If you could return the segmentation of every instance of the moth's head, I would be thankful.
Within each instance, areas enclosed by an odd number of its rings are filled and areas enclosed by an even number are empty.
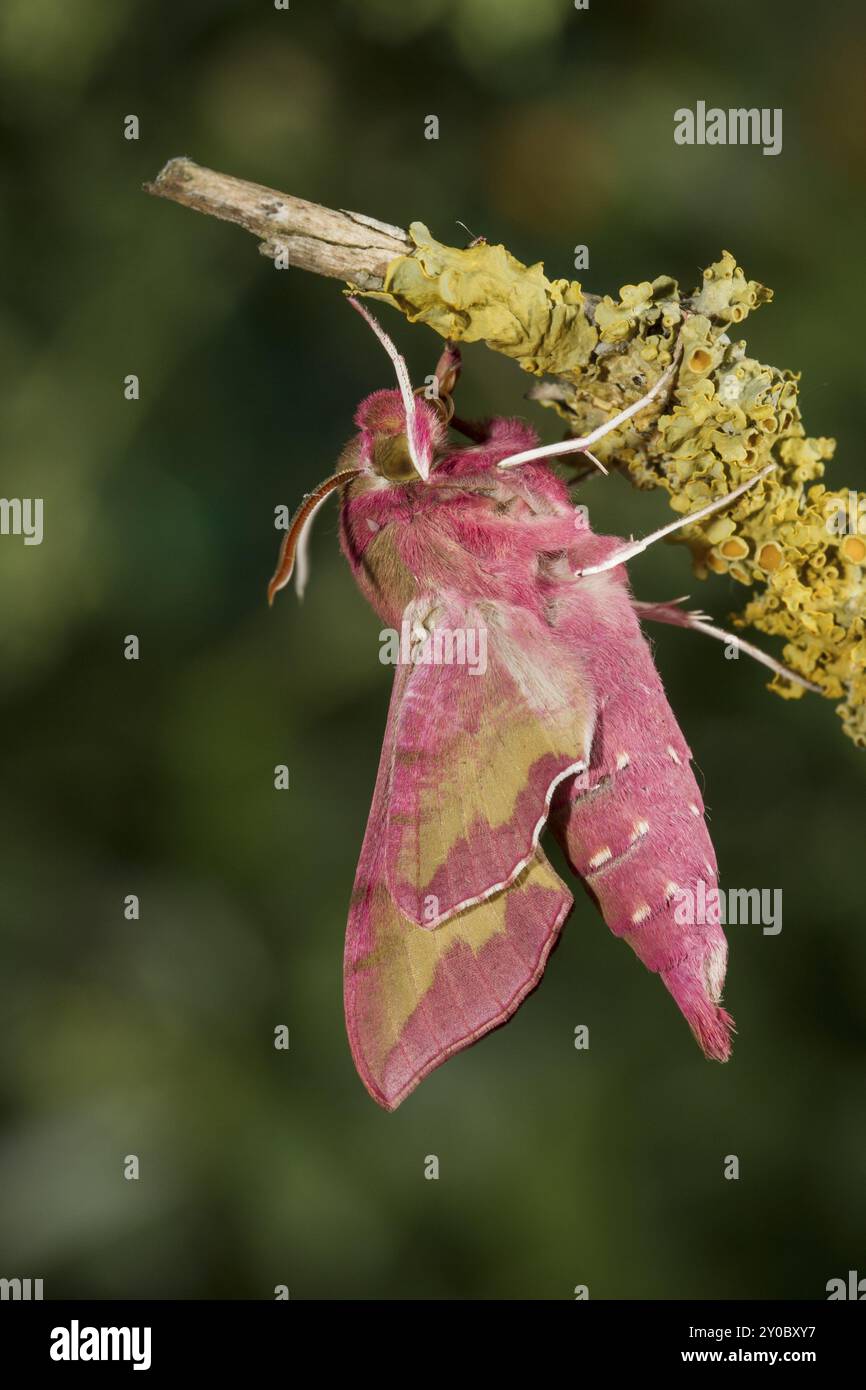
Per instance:
[[[402,393],[395,388],[374,392],[362,401],[355,414],[355,422],[359,430],[359,466],[393,483],[427,480],[437,450],[445,443],[446,431],[442,415],[432,404],[416,396],[413,402],[412,418],[408,421]]]
[[[430,402],[412,389],[406,363],[377,321],[357,299],[349,296],[349,302],[369,324],[392,360],[397,380],[397,389],[380,390],[365,398],[356,411],[355,422],[359,430],[359,452],[352,464],[331,476],[305,497],[291,522],[282,545],[276,571],[268,587],[269,603],[295,574],[297,593],[302,594],[308,573],[307,544],[312,521],[325,499],[362,473],[372,473],[391,483],[428,482],[437,450],[446,442],[451,392],[460,370],[459,353],[449,344],[437,365],[435,379],[442,394]]]

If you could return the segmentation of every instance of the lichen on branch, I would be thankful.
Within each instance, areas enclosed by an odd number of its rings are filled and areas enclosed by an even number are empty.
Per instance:
[[[359,213],[339,212],[180,159],[170,160],[146,191],[240,225],[258,237],[266,254],[285,252],[293,266],[350,281],[353,288],[391,303],[406,316],[456,341],[482,341],[540,379],[529,393],[540,404],[558,411],[574,434],[584,434],[645,393],[681,348],[678,376],[666,402],[654,403],[600,442],[597,453],[608,466],[620,469],[639,488],[663,487],[674,510],[683,515],[776,462],[776,469],[719,515],[684,528],[680,538],[691,547],[696,574],[725,573],[744,587],[744,605],[733,621],[784,640],[784,661],[837,702],[845,733],[866,747],[866,636],[864,632],[866,542],[858,529],[866,499],[823,486],[824,464],[833,457],[834,441],[806,435],[798,405],[798,375],[760,363],[734,334],[750,312],[772,298],[771,291],[748,279],[728,252],[704,271],[701,285],[685,296],[669,276],[622,287],[617,298],[587,294],[578,282],[546,277],[542,265],[525,266],[501,246],[478,242],[463,250],[439,243],[420,222],[404,230]],[[799,698],[802,688],[775,676],[770,687],[785,698]]]
[[[618,298],[587,296],[577,282],[547,279],[541,265],[524,266],[502,247],[479,243],[463,250],[438,243],[421,223],[408,229],[415,249],[390,263],[378,298],[394,304],[411,322],[423,322],[454,341],[480,341],[517,361],[528,373],[553,377],[529,394],[559,412],[575,435],[584,434],[642,395],[681,348],[678,378],[660,412],[652,405],[596,446],[601,461],[624,472],[638,488],[664,487],[674,510],[682,515],[727,492],[774,461],[777,468],[723,513],[685,528],[680,537],[690,547],[697,576],[723,572],[745,587],[746,603],[733,622],[784,639],[784,661],[837,701],[845,732],[860,746],[866,746],[866,641],[864,629],[866,543],[857,532],[833,527],[832,520],[846,514],[848,492],[829,492],[821,481],[835,441],[806,435],[798,407],[798,375],[760,363],[733,334],[751,311],[772,299],[772,292],[746,276],[728,251],[704,271],[702,284],[685,297],[670,276],[622,287]],[[769,687],[786,698],[800,698],[803,688],[776,676]]]

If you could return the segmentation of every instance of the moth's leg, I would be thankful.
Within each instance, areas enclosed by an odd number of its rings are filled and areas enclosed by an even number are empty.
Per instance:
[[[603,475],[608,476],[610,472],[597,457],[586,447],[582,452]]]
[[[455,408],[453,394],[462,369],[462,361],[459,349],[451,340],[447,340],[446,345],[438,361],[433,374],[433,381],[428,380],[424,386],[415,388],[414,396],[422,398],[437,409],[444,423],[448,425],[454,417]]]
[[[701,632],[736,648],[780,676],[813,692],[822,693],[821,687],[787,667],[759,648],[737,635],[715,626],[704,613],[684,611],[679,605],[683,600],[678,599],[666,604],[655,604],[633,600],[633,606],[642,618]]]
[[[436,366],[434,373],[440,397],[450,398],[453,394],[462,369],[462,362],[460,350],[456,343],[447,340]]]
[[[566,440],[558,443],[524,451],[501,460],[497,466],[501,468],[508,468],[541,459],[577,452],[586,453],[597,465],[601,466],[589,451],[593,445],[645,408],[671,384],[678,369],[680,352],[678,348],[673,361],[652,386],[642,397],[609,419],[585,436]]]
[[[668,535],[713,513],[729,504],[768,475],[777,466],[773,461],[751,478],[740,484],[729,493],[720,498],[716,499],[661,528],[639,541],[632,541],[600,563],[575,571],[575,577],[587,576],[603,572],[621,565],[647,549],[652,544]]]

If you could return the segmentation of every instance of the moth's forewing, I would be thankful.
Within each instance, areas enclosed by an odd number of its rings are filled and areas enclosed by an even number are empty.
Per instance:
[[[499,601],[466,601],[453,594],[431,601],[418,600],[407,609],[404,621],[409,630],[427,632],[399,705],[395,709],[393,765],[386,819],[386,881],[400,914],[431,930],[470,904],[497,893],[513,882],[535,853],[556,784],[587,765],[596,707],[579,660],[535,612]]]
[[[397,727],[416,671],[401,666],[397,670],[375,792],[352,897],[346,941],[344,975],[347,1030],[356,1067],[372,1097],[387,1109],[394,1109],[433,1068],[508,1019],[540,979],[549,953],[572,904],[571,895],[539,850],[510,887],[431,931],[404,917],[395,904],[386,880],[386,842],[391,813],[390,790],[396,765]]]

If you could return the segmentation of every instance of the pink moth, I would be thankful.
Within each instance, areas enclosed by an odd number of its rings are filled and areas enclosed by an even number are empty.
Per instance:
[[[412,634],[412,658],[397,663],[377,781],[351,900],[345,951],[345,1010],[349,1040],[358,1072],[373,1098],[387,1109],[395,1108],[434,1067],[507,1020],[538,983],[573,900],[539,842],[548,824],[614,934],[624,938],[649,970],[659,973],[708,1058],[728,1059],[732,1021],[720,1004],[728,948],[721,926],[677,923],[678,890],[715,889],[718,868],[687,746],[666,697],[639,622],[642,617],[697,628],[737,645],[778,671],[773,659],[674,604],[640,604],[630,594],[624,563],[656,539],[761,484],[767,468],[725,497],[635,543],[594,534],[547,459],[592,448],[598,438],[665,397],[679,368],[676,361],[639,400],[586,437],[543,448],[525,422],[499,418],[483,426],[458,424],[471,441],[460,445],[448,433],[460,356],[450,345],[439,360],[433,400],[412,391],[404,361],[369,311],[353,299],[394,362],[399,388],[374,392],[356,410],[357,433],[343,451],[337,471],[304,500],[287,532],[269,599],[294,576],[300,593],[307,578],[307,537],[314,514],[333,490],[341,493],[341,545],[362,593],[388,628]],[[483,636],[484,668],[459,657],[481,649]]]

